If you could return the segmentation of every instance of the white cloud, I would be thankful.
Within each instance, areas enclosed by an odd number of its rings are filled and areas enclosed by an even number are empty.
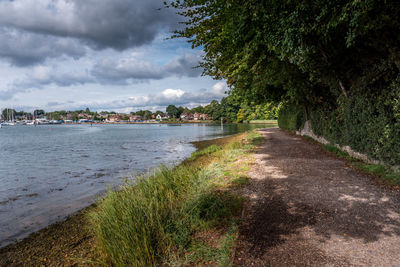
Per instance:
[[[183,90],[177,89],[165,89],[161,94],[167,99],[171,99],[178,98],[182,97],[185,93]]]
[[[223,95],[224,95],[227,90],[228,92],[228,88],[226,82],[217,82],[212,88],[212,90],[213,94],[222,96]]]

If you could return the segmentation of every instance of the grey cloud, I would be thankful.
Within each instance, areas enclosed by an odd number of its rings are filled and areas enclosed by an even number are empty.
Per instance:
[[[0,27],[0,57],[8,60],[12,64],[18,66],[27,66],[43,62],[47,58],[65,56],[69,56],[76,59],[82,56],[86,53],[85,48],[76,41],[69,38],[64,38],[62,39],[50,36],[31,33],[5,27]]]
[[[199,63],[200,59],[198,55],[186,54],[181,57],[170,62],[164,65],[154,65],[150,62],[144,61],[139,61],[133,58],[120,60],[121,61],[104,60],[95,65],[92,71],[92,74],[101,81],[106,82],[112,82],[112,83],[124,81],[132,79],[136,80],[157,79],[161,79],[172,76],[183,77],[197,77],[202,73],[202,69],[196,67]]]
[[[33,76],[26,80],[15,81],[9,88],[0,92],[0,101],[9,100],[13,98],[18,94],[30,92],[34,88],[38,89],[42,89],[45,85],[56,85],[61,87],[65,87],[75,85],[80,85],[93,82],[95,81],[90,77],[88,75],[76,73],[59,73],[55,71],[50,71],[43,73],[37,77]]]
[[[201,59],[199,55],[186,54],[181,57],[165,65],[165,72],[173,75],[182,76],[193,77],[197,77],[202,74],[202,69],[198,66]]]
[[[86,72],[80,73],[82,72],[73,73],[75,72],[63,73],[58,71],[57,69],[43,66],[34,67],[28,79],[23,80],[14,82],[12,86],[14,88],[26,88],[27,90],[33,88],[41,88],[44,86],[52,84],[62,87],[65,87],[75,85],[80,85],[88,83],[92,83],[96,81]]]
[[[0,91],[0,101],[4,101],[12,99],[16,94],[21,93],[27,92],[29,90],[22,88],[18,89],[18,88],[16,89],[9,89]]]
[[[173,10],[163,8],[159,10],[162,6],[162,1],[156,0],[138,0],[136,1],[128,0],[47,0],[40,1],[34,0],[25,0],[23,4],[18,0],[14,1],[0,1],[0,25],[3,25],[37,33],[56,36],[77,38],[83,40],[96,49],[111,48],[121,50],[150,43],[155,37],[161,28],[168,29],[177,27],[177,16]]]
[[[33,67],[29,77],[15,81],[10,86],[11,89],[0,93],[0,97],[10,99],[16,94],[30,91],[33,88],[42,88],[48,85],[55,85],[65,87],[75,85],[81,85],[89,83],[121,85],[144,82],[153,79],[157,80],[172,76],[183,77],[195,77],[200,75],[202,70],[198,68],[194,68],[198,63],[199,59],[199,55],[191,55],[187,54],[164,65],[155,65],[148,61],[138,61],[133,58],[129,59],[125,59],[118,61],[105,60],[95,65],[91,71],[79,72],[70,72],[64,73],[53,67],[39,66]]]

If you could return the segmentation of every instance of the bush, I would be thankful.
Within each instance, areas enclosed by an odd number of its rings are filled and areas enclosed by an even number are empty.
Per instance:
[[[278,118],[278,124],[280,128],[291,131],[295,131],[300,129],[304,126],[305,120],[304,108],[296,105],[287,103],[288,102],[284,102],[279,109]]]

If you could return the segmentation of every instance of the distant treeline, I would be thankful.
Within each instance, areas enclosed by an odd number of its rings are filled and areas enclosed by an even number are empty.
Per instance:
[[[108,111],[92,112],[88,107],[84,110],[67,111],[65,110],[46,112],[43,110],[36,110],[32,112],[17,111],[8,107],[2,111],[3,119],[12,118],[11,113],[15,119],[28,119],[38,118],[46,116],[48,119],[57,120],[77,120],[89,117],[94,120],[102,121],[113,115],[117,115],[123,120],[129,120],[129,115],[138,115],[144,120],[154,119],[157,115],[168,116],[170,120],[175,120],[180,119],[182,114],[206,114],[207,119],[219,121],[221,118],[225,121],[230,122],[243,122],[253,120],[268,120],[277,118],[278,106],[272,103],[258,104],[253,105],[241,103],[239,98],[232,95],[229,95],[220,101],[214,100],[209,104],[204,106],[198,106],[193,108],[171,105],[168,106],[165,111],[158,110],[154,112],[149,110],[139,110],[135,112],[125,113],[120,113],[113,111]]]

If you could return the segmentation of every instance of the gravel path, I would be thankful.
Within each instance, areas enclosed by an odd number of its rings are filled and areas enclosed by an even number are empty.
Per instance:
[[[345,161],[332,157],[316,145],[273,128],[260,131],[266,140],[255,155],[256,163],[251,171],[251,184],[242,192],[251,199],[245,206],[243,223],[240,227],[239,239],[234,261],[236,266],[400,266],[400,192],[378,183],[371,177],[353,170]]]

